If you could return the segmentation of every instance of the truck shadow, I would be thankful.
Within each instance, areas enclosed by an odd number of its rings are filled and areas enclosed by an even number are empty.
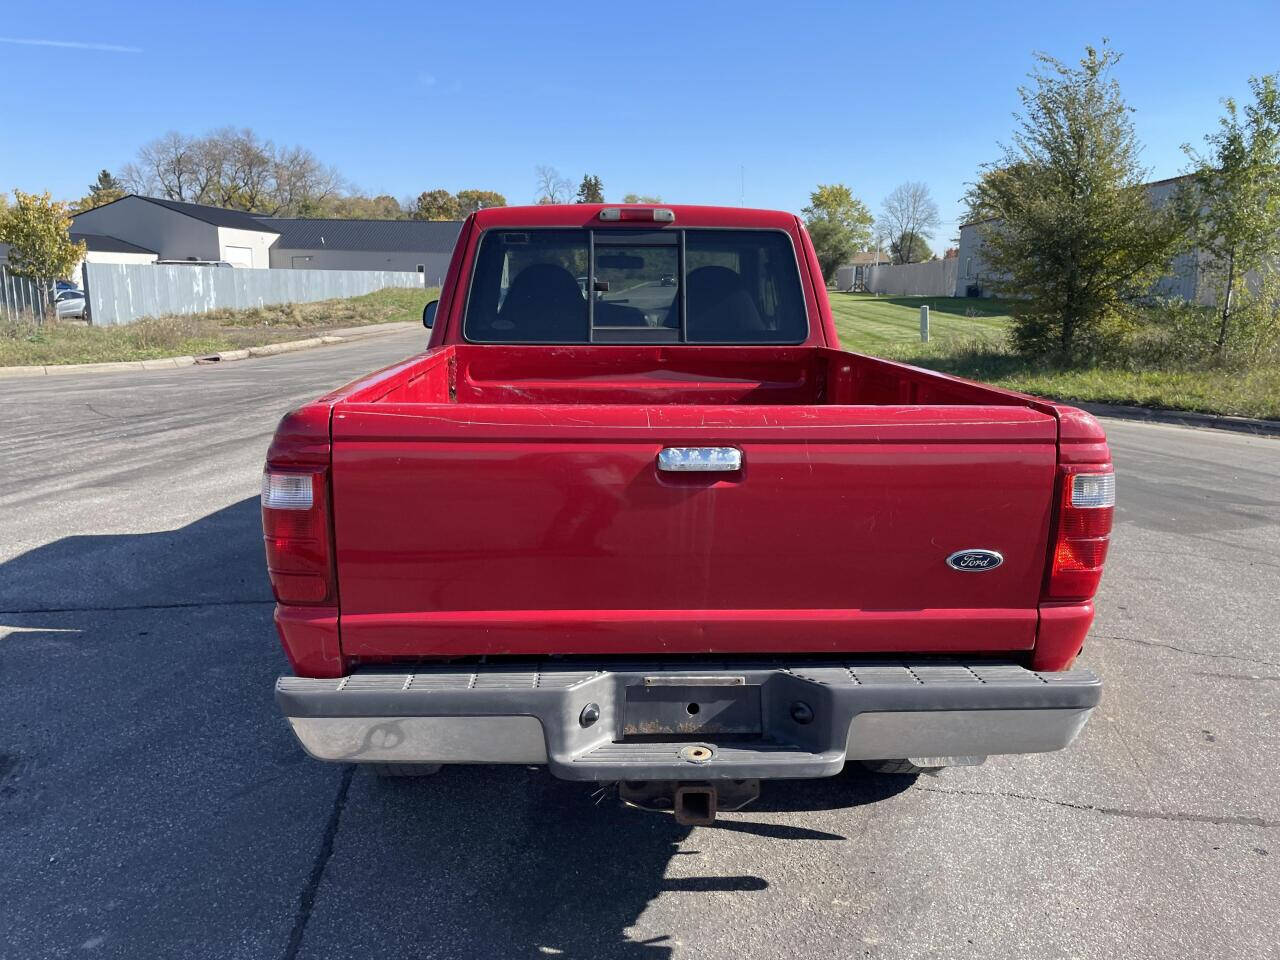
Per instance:
[[[273,679],[287,669],[272,628],[256,498],[248,498],[174,531],[129,535],[83,535],[53,541],[0,564],[0,626],[0,683],[0,843],[16,899],[10,904],[43,938],[12,945],[22,955],[44,955],[53,943],[64,953],[110,928],[104,955],[270,956],[294,928],[299,955],[385,955],[393,942],[405,956],[643,958],[671,957],[676,945],[662,934],[633,939],[629,932],[664,893],[692,899],[664,905],[648,925],[661,929],[666,911],[697,909],[711,897],[760,895],[770,884],[732,854],[749,842],[752,864],[788,855],[788,844],[840,842],[845,836],[788,820],[785,814],[854,808],[908,789],[911,780],[849,773],[829,780],[770,783],[757,803],[692,834],[670,817],[622,807],[614,792],[556,780],[540,768],[456,767],[428,779],[386,780],[305,759],[270,700]],[[46,882],[51,857],[72,858],[56,889]],[[70,834],[95,838],[70,852],[55,838]],[[95,894],[105,883],[114,891],[108,904]]]
[[[756,872],[741,872],[740,844],[751,836],[752,862],[797,855],[779,842],[837,842],[847,839],[839,834],[782,821],[775,815],[846,808],[880,801],[909,787],[912,780],[851,772],[828,780],[766,783],[759,804],[721,818],[710,828],[683,828],[670,816],[621,806],[614,790],[555,780],[540,768],[453,767],[433,777],[383,780],[364,772],[356,773],[327,882],[344,903],[340,914],[309,925],[308,936],[323,942],[345,930],[388,921],[387,910],[395,911],[394,927],[418,942],[429,938],[439,943],[441,955],[481,958],[558,956],[594,960],[663,960],[674,953],[673,935],[661,932],[667,911],[698,912],[709,897],[721,894],[752,896],[768,890],[770,882]],[[645,922],[646,935],[632,933],[654,901],[669,893],[678,897]],[[679,935],[683,950],[698,952],[683,921]],[[711,942],[718,936],[714,924],[692,925]],[[354,946],[374,953],[379,943],[373,937]]]

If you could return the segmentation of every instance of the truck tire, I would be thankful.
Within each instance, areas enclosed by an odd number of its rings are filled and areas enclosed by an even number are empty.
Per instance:
[[[429,776],[437,773],[441,770],[442,764],[381,763],[383,764],[368,764],[371,771],[380,777],[387,778],[422,777]]]
[[[895,775],[917,775],[936,772],[944,767],[925,767],[919,766],[906,759],[882,759],[880,760],[861,760],[860,762],[867,770],[877,773]]]

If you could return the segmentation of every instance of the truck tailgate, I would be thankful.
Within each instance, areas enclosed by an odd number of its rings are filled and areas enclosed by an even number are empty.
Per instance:
[[[993,651],[1031,648],[1035,638],[1055,480],[1057,424],[1052,416],[1021,406],[712,406],[348,403],[335,405],[332,424],[332,476],[342,649],[347,656],[387,658],[489,654]],[[744,466],[736,473],[662,473],[656,464],[660,450],[674,445],[741,449]],[[1005,562],[981,572],[955,570],[946,558],[967,548],[999,551]]]

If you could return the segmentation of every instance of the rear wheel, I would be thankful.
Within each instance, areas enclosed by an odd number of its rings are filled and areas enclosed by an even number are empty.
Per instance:
[[[415,764],[386,763],[382,764],[370,764],[369,767],[377,776],[387,778],[424,777],[438,773],[442,769],[442,764]]]
[[[920,766],[907,759],[883,759],[879,760],[861,760],[860,763],[867,769],[876,773],[898,775],[917,775],[936,772],[946,768],[939,766]]]

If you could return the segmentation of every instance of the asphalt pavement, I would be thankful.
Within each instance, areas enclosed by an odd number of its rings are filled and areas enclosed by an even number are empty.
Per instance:
[[[435,778],[397,782],[305,758],[273,707],[272,682],[287,667],[273,632],[256,502],[262,454],[285,409],[414,351],[423,339],[418,333],[240,363],[143,374],[85,374],[0,383],[0,957],[241,958],[734,958],[752,957],[1263,958],[1280,956],[1280,439],[1107,420],[1118,473],[1118,523],[1093,635],[1082,660],[1105,678],[1104,701],[1080,740],[1064,753],[1007,759],[916,780],[851,772],[831,780],[766,784],[761,801],[706,828],[686,828],[531,768],[450,767]]]

